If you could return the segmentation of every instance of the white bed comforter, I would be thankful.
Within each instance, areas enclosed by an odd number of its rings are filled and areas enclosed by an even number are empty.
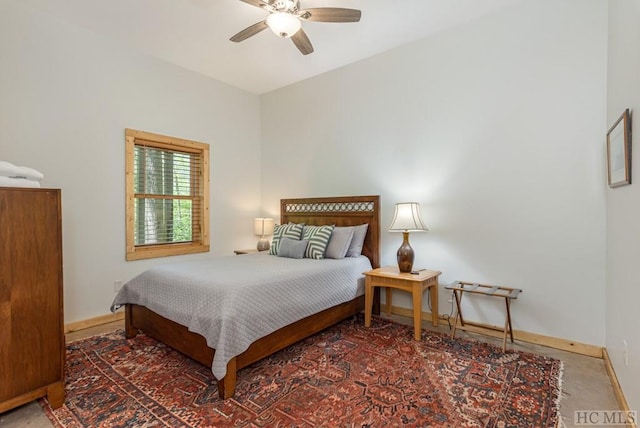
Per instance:
[[[364,291],[364,281],[362,273],[371,269],[370,260],[363,256],[338,260],[289,259],[265,254],[248,254],[250,255],[218,257],[206,260],[168,264],[152,268],[134,278],[123,286],[114,299],[111,310],[115,311],[126,303],[142,305],[164,317],[172,320],[205,337],[208,345],[216,350],[211,369],[216,379],[222,379],[226,373],[226,366],[230,359],[245,351],[252,342],[282,327],[303,318],[362,295]]]

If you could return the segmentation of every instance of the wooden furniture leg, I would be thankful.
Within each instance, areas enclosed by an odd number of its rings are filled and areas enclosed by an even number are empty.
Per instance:
[[[464,326],[464,320],[461,313],[461,301],[462,293],[458,294],[458,293],[455,289],[453,292],[456,304],[456,315],[455,317],[452,331],[451,336],[452,339],[455,338],[455,335],[458,323],[458,320],[460,320],[461,326]]]
[[[227,370],[226,374],[223,379],[218,381],[218,387],[219,397],[224,400],[230,398],[234,395],[237,379],[237,361],[234,356],[227,364]]]
[[[56,409],[60,407],[64,404],[65,395],[64,386],[64,382],[57,382],[52,384],[47,387],[47,399],[52,409]]]
[[[130,339],[136,337],[138,333],[138,329],[133,326],[133,309],[132,305],[125,305],[125,338]]]
[[[510,310],[510,300],[509,298],[505,298],[507,317],[509,329],[510,337],[512,343],[514,342],[512,325],[511,321]]]
[[[513,333],[510,314],[510,299],[507,297],[505,297],[506,312],[504,333],[503,340],[503,344],[502,348],[503,352],[506,351],[507,332],[510,336],[510,339],[513,344],[513,340],[514,341],[513,337]]]
[[[372,312],[373,302],[373,287],[371,278],[367,276],[365,279],[365,327],[370,327],[371,323]]]
[[[413,292],[413,307],[414,329],[414,339],[417,341],[421,340],[421,331],[422,333],[421,324],[422,302],[422,287],[419,285],[414,285]]]
[[[509,322],[509,318],[507,314],[505,317],[505,323],[503,336],[502,343],[502,351],[505,352],[506,350],[506,343],[508,331],[510,323]]]
[[[439,323],[439,318],[438,295],[438,282],[436,277],[436,283],[430,287],[430,298],[431,302],[432,320],[432,326],[437,327]]]

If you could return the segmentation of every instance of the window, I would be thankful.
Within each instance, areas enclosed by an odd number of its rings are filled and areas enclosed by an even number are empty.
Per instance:
[[[126,259],[130,260],[204,252],[209,251],[209,144],[127,129],[126,134]]]

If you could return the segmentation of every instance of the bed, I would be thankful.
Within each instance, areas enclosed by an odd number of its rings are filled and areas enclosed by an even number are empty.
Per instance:
[[[260,329],[262,325],[258,315],[250,309],[252,302],[247,301],[246,319],[241,322],[228,322],[224,328],[234,346],[221,345],[217,351],[206,343],[217,343],[207,336],[207,330],[197,328],[183,319],[144,299],[120,300],[114,308],[125,305],[125,333],[127,338],[135,337],[140,331],[168,345],[204,365],[210,367],[218,380],[218,394],[224,400],[234,395],[237,376],[239,370],[288,346],[314,334],[359,312],[364,309],[364,295],[355,293],[335,305],[320,295],[317,312],[305,308],[300,318],[285,319],[286,324],[266,333],[256,332],[259,338],[251,338],[249,343],[241,343],[245,338],[244,333]],[[310,265],[309,276],[299,283],[313,290],[312,282],[322,280],[326,286],[333,282],[353,280],[353,269],[365,270],[379,267],[379,196],[349,196],[345,197],[281,199],[280,224],[301,223],[313,225],[355,226],[368,223],[360,260],[284,260],[267,254],[245,255],[216,258],[220,262],[239,272],[248,264],[255,265],[260,274],[270,272],[271,259],[278,259],[276,269],[286,271],[291,280],[295,279],[297,266]],[[209,269],[196,264],[168,264],[159,270],[166,270],[165,287],[181,283],[178,270],[186,271],[187,275],[205,277],[209,274],[198,269]],[[220,278],[232,289],[253,286],[252,290],[259,290],[258,272],[247,272],[238,275],[226,274],[227,278]],[[194,309],[207,298],[189,296],[183,287],[176,289],[182,300],[191,299]],[[239,344],[235,343],[235,326],[246,323],[252,327],[244,332],[237,333]],[[379,313],[379,294],[374,296],[374,312]],[[273,288],[273,302],[278,302],[278,295],[284,290]],[[336,271],[329,273],[324,272],[326,264]],[[265,286],[273,275],[267,274],[263,281]],[[237,345],[243,351],[238,353],[231,349]],[[191,286],[197,292],[199,284]],[[275,283],[268,287],[278,287]],[[312,268],[314,261],[317,268]]]

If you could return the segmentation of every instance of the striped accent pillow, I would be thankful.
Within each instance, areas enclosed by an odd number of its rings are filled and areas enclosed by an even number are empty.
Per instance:
[[[323,259],[328,244],[333,230],[335,226],[333,225],[326,225],[322,226],[304,226],[303,239],[309,241],[305,254],[305,258],[316,259]]]
[[[300,224],[288,223],[290,224],[279,225],[275,225],[274,228],[273,236],[269,252],[270,255],[278,255],[279,250],[282,237],[285,237],[296,240],[301,240],[303,232],[304,224]]]

